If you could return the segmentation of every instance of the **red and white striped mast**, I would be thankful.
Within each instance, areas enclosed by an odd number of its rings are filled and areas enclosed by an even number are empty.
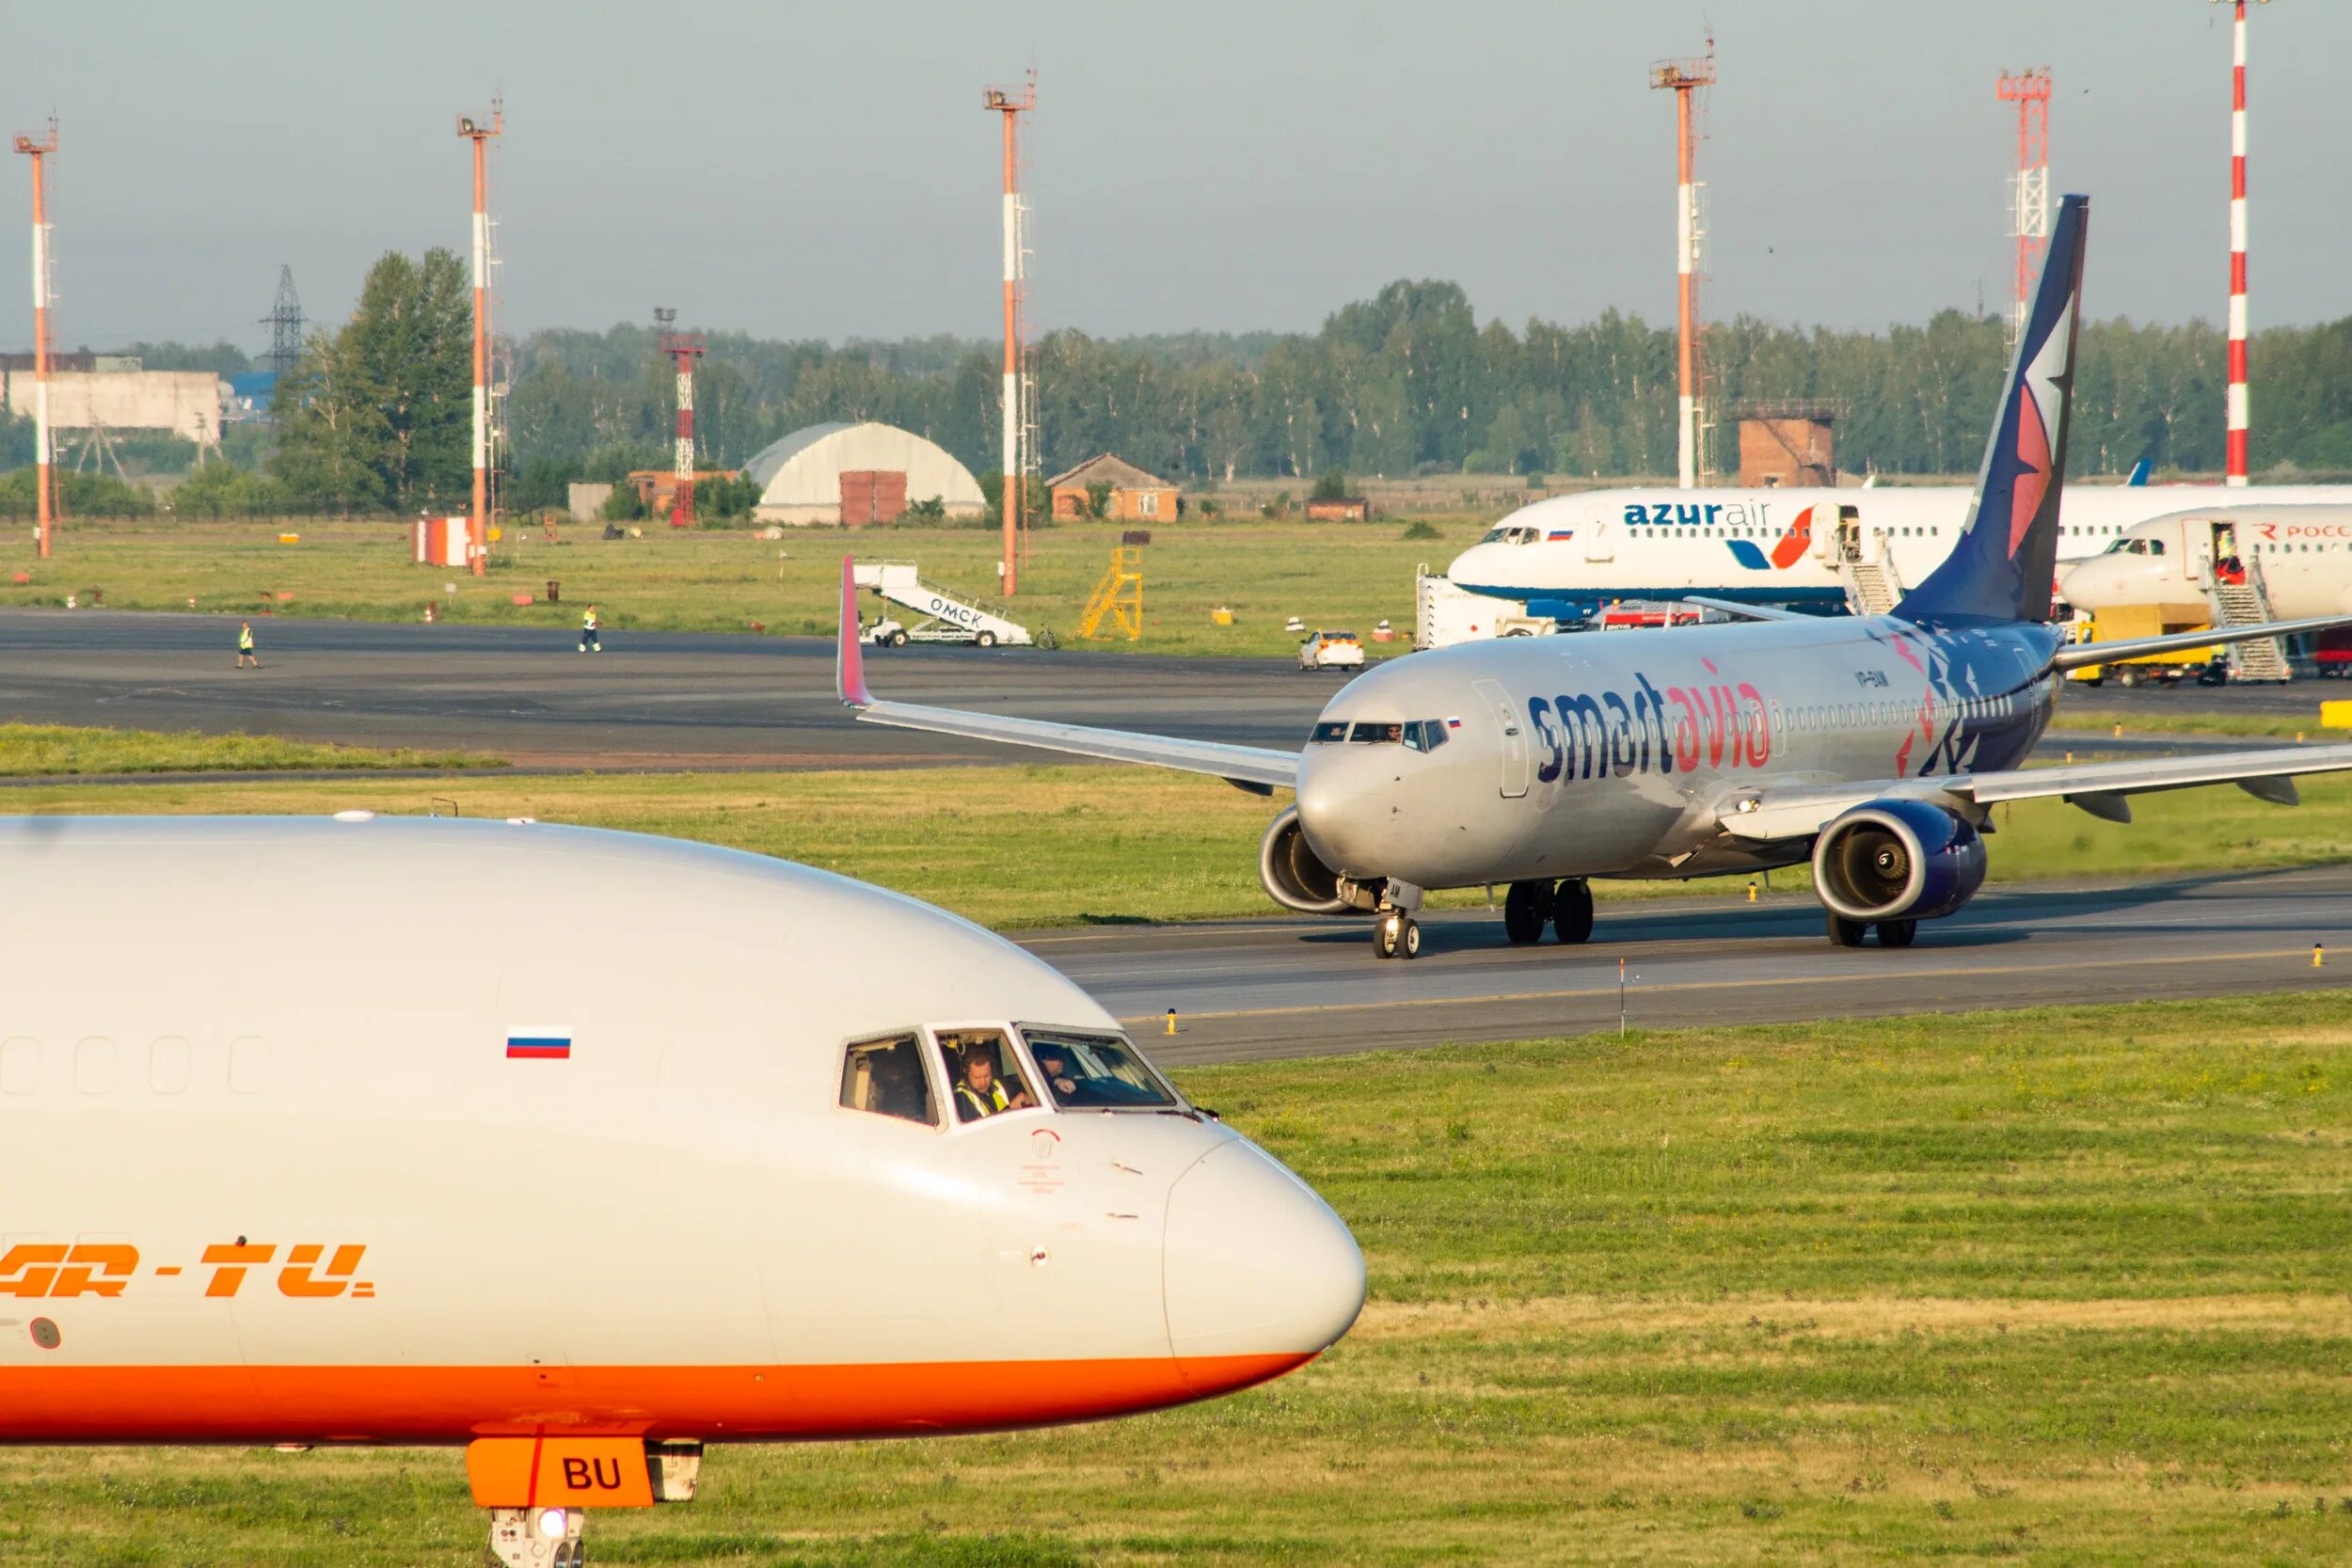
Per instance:
[[[2230,232],[2231,254],[2227,376],[2226,484],[2243,487],[2249,483],[2250,465],[2247,280],[2248,217],[2247,207],[2247,0],[2233,0],[2233,46]]]
[[[1677,224],[1678,298],[1678,485],[1685,489],[1695,486],[1702,464],[1700,442],[1702,424],[1700,346],[1696,299],[1702,237],[1695,176],[1697,124],[1695,92],[1716,81],[1711,37],[1704,58],[1657,62],[1651,70],[1651,87],[1677,92]]]
[[[703,338],[668,331],[676,311],[665,308],[656,309],[657,322],[664,328],[660,350],[674,358],[675,373],[676,425],[674,451],[674,485],[670,525],[675,528],[692,528],[694,521],[695,444],[693,423],[693,365],[707,352]]]
[[[2048,110],[2052,87],[2050,71],[2046,66],[1999,77],[1997,98],[2018,103],[2018,165],[2014,178],[2012,232],[2017,242],[2015,288],[2010,339],[2012,345],[2023,336],[2049,233]]]
[[[467,116],[458,118],[458,134],[471,142],[472,185],[471,269],[472,296],[472,419],[471,436],[472,480],[468,531],[468,553],[472,576],[485,576],[488,537],[488,309],[489,227],[486,204],[486,139],[502,134],[502,105],[494,101],[492,121],[485,127]]]
[[[51,558],[56,519],[54,458],[49,403],[51,367],[49,309],[53,294],[50,272],[50,233],[45,213],[45,158],[57,148],[57,126],[53,116],[43,138],[20,134],[14,140],[15,150],[31,158],[32,230],[32,284],[34,306],[36,380],[35,401],[38,551],[40,558]]]
[[[1034,69],[1018,97],[1009,88],[984,88],[984,108],[1001,114],[1003,141],[1003,293],[1004,356],[1002,378],[1002,488],[999,501],[1003,523],[1002,593],[1007,598],[1016,594],[1019,551],[1025,487],[1022,461],[1022,380],[1025,371],[1022,324],[1023,207],[1018,180],[1018,116],[1033,109],[1037,99]]]

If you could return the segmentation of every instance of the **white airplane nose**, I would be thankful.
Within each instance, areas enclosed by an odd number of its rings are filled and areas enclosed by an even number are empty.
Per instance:
[[[1237,1140],[1212,1151],[1179,1178],[1169,1194],[1165,1243],[1163,1291],[1171,1350],[1195,1386],[1241,1386],[1284,1371],[1328,1348],[1353,1325],[1366,1297],[1364,1259],[1343,1221],[1322,1199],[1288,1170],[1252,1145]]]
[[[1312,758],[1302,765],[1295,790],[1298,817],[1310,846],[1334,869],[1357,873],[1368,867],[1381,811],[1368,797],[1388,776],[1369,773],[1352,757],[1341,755]]]

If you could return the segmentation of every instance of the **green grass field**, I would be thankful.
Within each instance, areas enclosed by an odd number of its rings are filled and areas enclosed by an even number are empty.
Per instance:
[[[1547,1041],[1186,1071],[1183,1085],[1314,1181],[1353,1226],[1370,1262],[1373,1300],[1355,1333],[1326,1359],[1261,1391],[1160,1416],[1061,1432],[828,1448],[714,1450],[694,1505],[596,1521],[599,1561],[685,1565],[874,1564],[1796,1562],[2331,1563],[2352,1557],[2352,997],[2341,993]],[[0,1559],[16,1568],[90,1564],[461,1564],[477,1560],[481,1536],[455,1452],[83,1452],[0,1451]]]
[[[931,585],[993,604],[999,536],[976,527],[901,524],[864,532],[792,528],[777,542],[746,531],[679,531],[645,525],[641,539],[603,542],[596,525],[565,525],[560,544],[518,529],[496,548],[487,578],[412,564],[404,523],[193,521],[79,523],[62,534],[52,562],[40,562],[21,533],[0,551],[0,605],[61,605],[69,593],[112,609],[204,610],[418,622],[431,601],[450,619],[492,624],[575,626],[585,605],[597,603],[609,640],[640,629],[825,634],[835,626],[841,556],[916,562]],[[1368,634],[1386,616],[1410,646],[1416,564],[1440,570],[1492,520],[1484,515],[1350,525],[1194,518],[1156,526],[1143,553],[1145,637],[1087,644],[1165,654],[1294,654],[1298,639],[1281,632],[1287,616]],[[1122,530],[1089,522],[1034,530],[1020,598],[1005,608],[1015,620],[1070,641]],[[514,607],[515,593],[543,595],[548,578],[562,581],[562,603]],[[1216,607],[1233,610],[1234,626],[1212,625]],[[866,594],[862,614],[873,621],[882,602]],[[299,545],[279,545],[280,531],[300,534]],[[1417,526],[1436,536],[1405,538]]]
[[[799,860],[898,889],[1001,929],[1114,921],[1256,917],[1276,912],[1256,880],[1257,845],[1278,806],[1215,782],[1150,769],[1049,766],[833,772],[532,776],[452,774],[432,779],[203,781],[137,784],[56,783],[12,786],[0,804],[10,813],[326,813],[353,807],[424,815],[447,799],[466,816],[518,816],[685,837]],[[2055,800],[1997,807],[1990,872],[1995,881],[2335,863],[2352,840],[2352,778],[2304,780],[2301,808],[2269,806],[2228,786],[2139,797],[2131,826],[2106,823]],[[1681,883],[1597,883],[1603,899],[1738,892],[1740,879]],[[1803,889],[1807,874],[1798,867],[1771,874],[1772,891]],[[1480,891],[1438,895],[1439,907],[1483,904]]]
[[[209,771],[258,771],[455,768],[502,766],[501,759],[475,753],[326,745],[240,734],[211,736],[193,731],[173,733],[40,724],[0,723],[0,776],[97,775]]]

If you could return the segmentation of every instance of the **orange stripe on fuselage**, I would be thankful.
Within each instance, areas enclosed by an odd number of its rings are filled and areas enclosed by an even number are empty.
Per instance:
[[[481,1436],[558,1432],[734,1441],[860,1438],[893,1434],[1006,1430],[1099,1418],[1185,1403],[1265,1382],[1312,1359],[1315,1352],[1185,1358],[753,1367],[17,1366],[0,1369],[0,1443],[461,1443]]]

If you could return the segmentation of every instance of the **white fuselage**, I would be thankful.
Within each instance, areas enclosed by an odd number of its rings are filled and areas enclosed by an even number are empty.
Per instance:
[[[1361,1304],[1362,1262],[1336,1216],[1279,1164],[1191,1107],[1013,1110],[964,1125],[952,1115],[941,1034],[1050,1025],[1113,1039],[1119,1024],[1055,971],[975,926],[907,899],[804,867],[681,842],[538,825],[384,820],[39,817],[0,822],[1,1184],[0,1441],[453,1441],[548,1430],[723,1441],[1022,1426],[1175,1403],[1271,1376],[1327,1346]],[[929,1119],[907,1119],[852,1083],[848,1043],[902,1034],[929,1071]]]
[[[1514,512],[1448,566],[1448,578],[1465,590],[1527,603],[1531,612],[1575,620],[1612,601],[1700,595],[1804,608],[1839,609],[1846,604],[1846,569],[1856,562],[1885,564],[1899,586],[1915,585],[1949,554],[1968,515],[1972,491],[1967,485],[1906,488],[1715,490],[1634,489],[1597,491],[1551,498]],[[2063,495],[2058,555],[2061,562],[2098,555],[2139,521],[2236,494],[2220,486],[2070,486]],[[2253,493],[2270,503],[2352,503],[2352,486],[2279,486]]]
[[[2058,684],[2047,670],[2057,633],[2036,623],[1933,633],[1894,618],[1826,618],[1473,642],[1388,662],[1353,682],[1326,707],[1319,735],[1302,756],[1297,795],[1300,827],[1327,867],[1354,879],[1398,879],[1425,889],[1549,878],[1692,877],[1788,863],[1804,856],[1805,843],[1760,845],[1727,836],[1719,820],[1736,796],[1767,788],[2015,767],[2046,725]],[[1445,728],[1436,748],[1353,738],[1358,729],[1435,720]]]
[[[2352,610],[2352,504],[2296,506],[2217,504],[2208,509],[2178,513],[2134,526],[2106,552],[2063,573],[2062,589],[2071,605],[2094,612],[2132,606],[2195,605],[2205,602],[2217,572],[2258,582],[2274,619],[2316,618]]]

